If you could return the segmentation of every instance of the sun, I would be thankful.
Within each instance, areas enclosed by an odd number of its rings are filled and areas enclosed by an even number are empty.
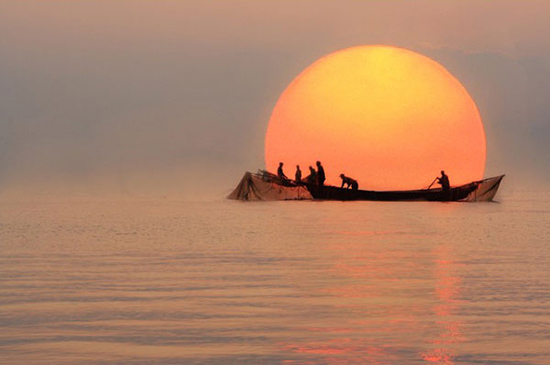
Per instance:
[[[486,144],[483,124],[475,102],[458,80],[441,65],[427,57],[405,49],[388,46],[361,46],[342,50],[328,55],[315,62],[294,79],[280,97],[271,115],[265,139],[265,161],[267,170],[276,171],[279,162],[284,162],[287,176],[294,176],[295,165],[300,165],[304,173],[320,159],[326,171],[328,184],[340,185],[339,175],[343,173],[358,180],[361,189],[374,190],[410,189],[426,187],[442,169],[449,175],[452,186],[483,178],[486,155]]]

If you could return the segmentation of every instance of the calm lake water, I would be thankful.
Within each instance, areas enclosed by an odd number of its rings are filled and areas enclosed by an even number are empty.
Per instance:
[[[550,194],[517,193],[499,197],[500,203],[269,202],[245,203],[232,201],[188,202],[172,198],[67,198],[60,200],[49,198],[0,199],[0,364],[202,363],[213,364],[550,364]]]

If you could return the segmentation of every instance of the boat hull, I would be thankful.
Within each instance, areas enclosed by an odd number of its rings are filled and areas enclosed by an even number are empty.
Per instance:
[[[400,191],[380,191],[356,190],[341,188],[333,186],[326,186],[306,185],[309,191],[314,199],[319,200],[358,201],[358,200],[371,201],[471,201],[492,200],[504,175],[475,182],[455,187],[447,191],[442,190],[441,188],[435,189]],[[487,190],[491,191],[490,199],[481,199],[481,195],[475,194],[483,186],[483,191]]]

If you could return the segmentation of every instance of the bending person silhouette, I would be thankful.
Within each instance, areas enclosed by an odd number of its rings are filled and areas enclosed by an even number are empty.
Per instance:
[[[284,180],[288,180],[288,179],[284,173],[283,170],[283,162],[280,162],[278,167],[277,172],[278,177]]]
[[[340,174],[340,177],[342,180],[341,188],[350,188],[353,190],[358,190],[358,182],[354,179],[350,177],[345,176],[344,174]]]
[[[305,181],[309,184],[317,184],[317,173],[313,167],[309,165],[309,169],[310,173],[305,179]]]
[[[450,190],[450,184],[448,176],[447,176],[443,170],[441,172],[441,177],[438,177],[437,180],[438,184],[440,184],[442,188],[442,190],[446,191]]]

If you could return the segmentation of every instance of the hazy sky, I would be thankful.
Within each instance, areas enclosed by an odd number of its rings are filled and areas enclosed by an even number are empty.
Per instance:
[[[43,1],[5,0],[0,2],[0,190],[16,186],[49,186],[62,182],[84,186],[112,186],[123,191],[142,185],[150,189],[172,189],[194,193],[201,185],[222,193],[235,185],[244,171],[263,167],[263,140],[270,113],[280,93],[297,74],[321,56],[346,47],[370,44],[387,44],[407,48],[426,55],[442,64],[463,83],[478,105],[486,130],[488,145],[487,176],[506,172],[510,186],[521,186],[526,182],[545,185],[550,177],[550,0],[484,1],[415,1],[225,0],[167,1],[151,0]]]

